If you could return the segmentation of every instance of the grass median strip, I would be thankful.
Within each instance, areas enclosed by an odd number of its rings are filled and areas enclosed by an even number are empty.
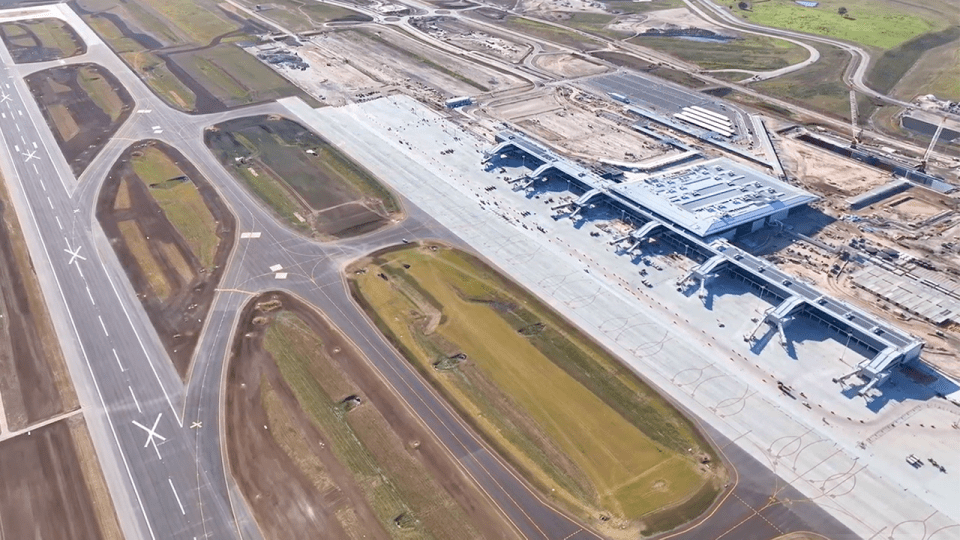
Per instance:
[[[718,491],[724,472],[716,467],[714,452],[680,413],[602,349],[535,298],[467,254],[446,247],[409,248],[382,254],[357,269],[351,280],[355,295],[380,327],[430,382],[510,461],[546,493],[607,534],[618,536],[635,534],[654,523],[661,529],[673,527],[706,509]]]
[[[386,530],[393,538],[462,538],[474,535],[461,510],[445,491],[440,489],[422,464],[410,456],[403,441],[399,439],[376,406],[349,399],[360,393],[356,385],[325,352],[324,345],[317,333],[295,314],[280,311],[272,320],[264,336],[263,347],[275,360],[283,379],[293,392],[299,405],[326,437],[338,460],[348,467]],[[301,454],[307,449],[287,432],[279,443],[295,454],[292,458],[309,469],[310,458]],[[320,486],[324,485],[324,476],[314,462],[312,474],[307,474]]]
[[[216,221],[204,201],[196,185],[186,177],[184,173],[164,152],[153,146],[147,146],[131,159],[135,173],[148,186],[150,193],[161,208],[167,218],[184,239],[203,267],[208,269],[212,267],[219,242]]]

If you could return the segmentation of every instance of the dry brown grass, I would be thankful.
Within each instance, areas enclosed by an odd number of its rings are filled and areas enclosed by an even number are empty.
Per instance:
[[[159,263],[151,251],[147,241],[136,221],[124,221],[117,224],[125,244],[137,262],[148,281],[149,286],[156,296],[162,301],[166,300],[171,292],[171,287],[163,273]]]
[[[65,105],[57,103],[48,107],[49,113],[63,141],[69,141],[79,133],[79,127],[71,114]]]
[[[76,452],[95,512],[101,535],[101,540],[123,540],[123,536],[111,497],[97,457],[96,452],[82,416],[76,415],[67,420],[74,443]]]

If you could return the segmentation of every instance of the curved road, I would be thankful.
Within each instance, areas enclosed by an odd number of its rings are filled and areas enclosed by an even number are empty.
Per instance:
[[[870,54],[864,49],[856,45],[827,37],[768,27],[746,22],[738,18],[722,7],[709,0],[684,0],[688,7],[702,16],[706,17],[716,24],[729,29],[784,39],[796,43],[801,44],[798,39],[817,42],[840,48],[850,53],[853,58],[852,64],[848,67],[844,74],[844,82],[858,91],[864,94],[891,104],[907,108],[914,107],[911,103],[902,101],[874,90],[865,83],[864,78],[870,63]],[[710,12],[714,16],[709,18],[699,6]],[[808,49],[813,48],[806,44],[802,44]]]

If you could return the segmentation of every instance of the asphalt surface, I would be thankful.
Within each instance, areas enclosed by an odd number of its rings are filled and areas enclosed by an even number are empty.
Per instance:
[[[221,450],[221,390],[225,355],[241,304],[256,291],[284,288],[322,309],[367,356],[525,536],[532,538],[590,538],[595,536],[545,503],[471,433],[455,414],[389,346],[349,298],[341,273],[342,264],[374,249],[400,242],[404,237],[457,240],[417,209],[407,206],[408,218],[400,225],[355,241],[320,246],[284,228],[229,175],[202,143],[203,128],[232,117],[286,111],[276,103],[213,115],[191,116],[170,109],[157,98],[102,44],[89,44],[87,54],[61,62],[13,66],[5,48],[1,53],[0,84],[9,84],[8,114],[0,120],[8,153],[4,161],[13,168],[7,178],[17,177],[24,200],[16,207],[38,248],[34,254],[45,290],[59,291],[50,301],[60,335],[75,336],[78,353],[70,362],[84,361],[82,366],[70,366],[77,384],[101,406],[104,427],[90,426],[99,448],[108,448],[116,465],[103,467],[116,499],[134,501],[132,514],[118,508],[127,535],[142,538],[256,538],[260,536],[247,510],[227,480]],[[200,341],[187,387],[180,381],[93,213],[98,189],[116,158],[131,142],[148,138],[159,139],[179,149],[217,189],[238,218],[238,232],[261,232],[259,239],[238,241]],[[22,81],[22,76],[51,66],[95,61],[108,69],[124,84],[136,103],[134,113],[76,182],[39,111]],[[288,279],[279,281],[268,267],[280,264]],[[33,156],[33,141],[38,141],[38,152]],[[85,368],[89,377],[76,377]]]
[[[135,112],[77,182],[21,78],[24,74],[62,63],[14,66],[5,48],[0,47],[0,125],[4,140],[2,160],[19,215],[60,336],[66,341],[71,372],[83,400],[104,468],[128,538],[257,538],[260,534],[225,473],[221,447],[221,392],[225,360],[241,305],[258,291],[282,288],[319,307],[352,340],[527,538],[594,538],[542,500],[484,445],[383,339],[349,297],[341,271],[347,261],[404,239],[438,239],[461,245],[459,238],[407,201],[407,219],[396,226],[353,240],[321,245],[301,237],[283,227],[226,172],[201,142],[204,127],[232,117],[287,111],[276,103],[213,115],[191,116],[167,108],[103,44],[91,43],[87,54],[65,63],[95,62],[112,71],[135,99]],[[180,381],[93,214],[96,194],[112,163],[129,144],[143,138],[160,139],[181,151],[217,189],[238,218],[238,232],[260,232],[260,238],[238,240],[207,321],[187,386]],[[820,509],[802,506],[803,514],[784,504],[769,505],[772,486],[786,485],[731,445],[726,452],[732,464],[742,471],[734,489],[707,521],[684,533],[683,538],[771,538],[773,531],[796,530],[798,523],[833,523]],[[281,265],[287,279],[280,280],[269,267]]]

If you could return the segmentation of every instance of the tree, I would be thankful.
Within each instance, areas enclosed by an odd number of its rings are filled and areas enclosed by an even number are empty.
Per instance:
[[[838,10],[838,14],[842,16],[846,16],[848,12],[847,8],[845,7],[839,7]]]

